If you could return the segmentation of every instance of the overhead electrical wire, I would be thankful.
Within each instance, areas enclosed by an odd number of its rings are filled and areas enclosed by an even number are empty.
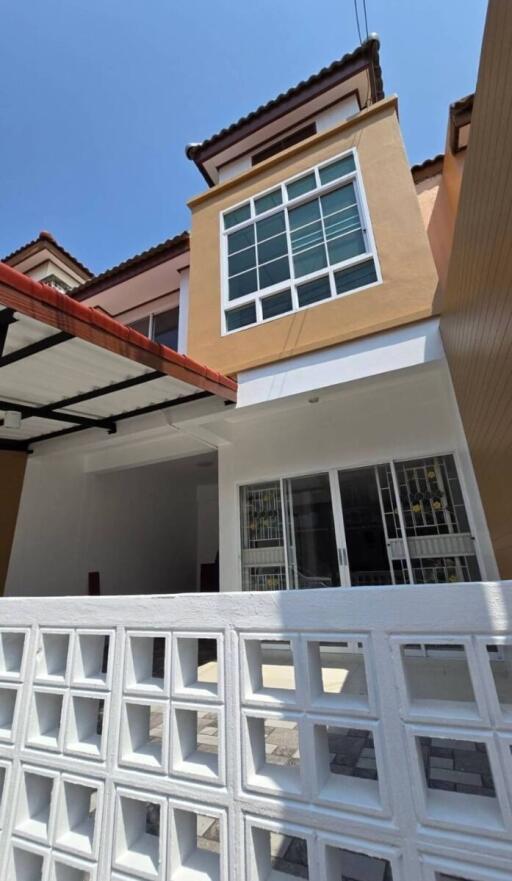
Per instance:
[[[368,25],[367,15],[366,0],[363,0],[364,19],[365,21],[366,39],[368,40],[369,36]]]
[[[358,0],[354,0],[354,7],[357,29],[360,45],[362,45],[363,41],[361,31],[361,24],[359,16],[359,11]],[[364,106],[368,106],[371,102],[372,86],[372,78],[370,68],[367,68],[368,86],[368,94]],[[364,23],[366,34],[366,41],[369,41],[369,35],[367,11],[366,0],[362,0],[363,4]]]
[[[358,0],[354,0],[354,7],[356,19],[357,28],[359,39],[360,44],[362,43],[362,39],[360,25],[358,7]]]
[[[359,4],[358,0],[354,0],[354,8],[359,41],[361,45],[363,41],[361,29],[361,24],[359,14]],[[366,34],[366,41],[369,37],[368,22],[367,13],[366,0],[362,0],[363,4],[364,23]]]

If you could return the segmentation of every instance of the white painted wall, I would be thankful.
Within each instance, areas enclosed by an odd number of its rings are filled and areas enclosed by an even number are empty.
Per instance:
[[[126,468],[132,444],[126,435],[123,446],[110,450],[108,463],[91,453],[35,455],[29,461],[6,589],[9,595],[69,595],[86,592],[88,571],[100,571],[103,591],[118,594],[193,591],[199,583],[199,562],[212,562],[216,552],[215,499],[211,490],[198,491],[199,486],[215,483],[215,477],[200,468],[190,470],[185,458],[139,467]],[[218,445],[221,590],[240,590],[239,552],[240,532],[238,502],[239,484],[336,468],[356,467],[388,460],[455,452],[475,535],[479,543],[483,578],[497,578],[497,571],[475,479],[445,363],[436,362],[345,384],[334,389],[317,390],[318,403],[308,404],[309,393],[238,409],[224,408],[200,415],[198,425],[192,413],[182,413],[178,436],[188,441],[187,432],[207,434],[209,446]],[[165,457],[158,436],[147,442],[147,462]],[[167,446],[167,459],[173,447]]]
[[[221,590],[240,590],[240,562],[239,485],[253,481],[303,474],[335,468],[347,468],[379,463],[386,460],[453,452],[458,456],[461,479],[466,489],[473,526],[481,548],[484,577],[497,578],[497,570],[475,478],[467,452],[467,447],[452,396],[446,365],[436,364],[350,384],[333,391],[319,392],[319,403],[309,404],[305,396],[268,405],[263,419],[264,405],[247,409],[247,419],[241,410],[231,424],[231,444],[219,448],[219,473]]]
[[[340,881],[343,849],[343,873],[359,854],[390,861],[393,881],[434,881],[441,874],[470,881],[510,881],[512,869],[512,775],[510,711],[506,683],[510,675],[510,662],[492,662],[486,646],[511,643],[512,582],[486,584],[310,590],[252,595],[3,600],[0,663],[3,786],[0,795],[0,878],[13,881],[55,878],[54,865],[79,866],[96,881],[125,881],[128,864],[132,881],[199,878],[226,881],[264,881],[291,876],[271,871],[266,830],[306,839],[310,881]],[[417,737],[466,741],[466,749],[483,742],[497,797],[427,789]],[[325,726],[368,730],[373,733],[378,781],[328,774],[329,754]],[[322,693],[319,644],[357,639],[367,684],[354,701],[349,672],[339,693]],[[431,685],[426,699],[417,702],[401,649],[404,644],[424,642],[426,633],[430,643],[463,645],[472,698],[462,676],[452,675],[461,658],[448,659],[440,676],[428,658],[416,659]],[[258,648],[272,636],[291,642],[295,689],[260,688],[261,664]],[[263,719],[297,723],[300,748],[294,769],[264,763]],[[165,744],[158,763],[148,764],[149,725],[140,728],[143,743],[130,742],[126,712],[140,704],[159,703]],[[218,759],[202,751],[183,761],[184,743],[195,749],[195,717],[184,727],[183,716],[188,711],[212,711],[218,722]],[[166,641],[165,679],[148,683],[135,646],[136,637],[144,636],[149,657],[155,628]],[[208,689],[194,680],[196,641],[206,635],[217,640],[217,683]],[[220,858],[196,852],[196,813],[220,819]],[[95,754],[77,718],[83,719],[90,699],[104,701],[102,734]],[[153,852],[145,838],[146,810],[135,810],[140,801],[160,805],[160,825]],[[40,871],[28,871],[12,849],[39,853]],[[44,730],[45,709],[59,700],[64,708],[51,731]],[[58,628],[68,641],[56,651],[47,627]],[[94,790],[96,809],[88,824],[78,825],[75,818],[86,816]],[[374,863],[361,877],[382,881],[383,869]],[[100,676],[106,635],[110,638],[106,674]],[[16,711],[9,712],[11,695],[18,694]],[[49,683],[43,658],[53,662]],[[85,669],[80,661],[86,653],[90,662]],[[71,869],[59,878],[78,877]],[[30,796],[25,785],[31,774]]]
[[[318,350],[242,372],[237,377],[239,385],[237,404],[238,408],[325,388],[445,359],[439,329],[439,320],[435,318],[324,349]]]
[[[83,455],[34,458],[28,465],[6,588],[6,595],[15,596],[83,594],[87,592],[87,575],[89,571],[99,571],[102,594],[172,593],[195,590],[198,582],[198,566],[204,559],[197,552],[210,554],[210,545],[215,542],[217,523],[207,523],[207,514],[198,517],[198,504],[205,493],[201,484],[216,478],[202,472],[175,462],[102,473],[86,473]],[[216,494],[216,483],[208,487],[209,494]],[[198,542],[198,528],[205,531]]]
[[[180,272],[179,309],[178,344],[178,351],[186,355],[188,347],[188,327],[189,305],[189,280],[190,272],[189,267],[184,267]]]
[[[359,105],[355,95],[351,95],[320,112],[316,115],[317,132],[322,132],[340,123],[359,112]]]
[[[251,168],[251,158],[250,154],[246,154],[231,161],[222,166],[218,169],[219,183],[223,183],[226,181]]]

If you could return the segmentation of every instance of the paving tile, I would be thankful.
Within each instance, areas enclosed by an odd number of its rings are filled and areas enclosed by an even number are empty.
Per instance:
[[[430,780],[441,780],[453,783],[481,787],[482,783],[481,775],[477,774],[438,768],[431,768],[429,776]]]
[[[432,755],[430,758],[430,768],[442,768],[452,770],[454,766],[454,762],[453,758],[445,758]]]

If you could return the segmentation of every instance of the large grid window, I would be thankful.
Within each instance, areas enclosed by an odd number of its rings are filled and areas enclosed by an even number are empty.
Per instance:
[[[341,157],[319,166],[266,192],[223,214],[223,286],[225,332],[230,332],[286,314],[376,283],[379,279],[371,233],[362,198],[362,186],[355,153],[351,151]]]

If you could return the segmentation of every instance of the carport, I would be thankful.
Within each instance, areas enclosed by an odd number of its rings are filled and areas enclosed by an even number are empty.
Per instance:
[[[236,400],[236,382],[120,324],[98,309],[92,309],[53,289],[36,282],[0,262],[0,481],[3,489],[0,505],[0,584],[5,580],[27,461],[30,469],[40,450],[52,443],[66,463],[66,439],[84,432],[99,441],[116,435],[122,427],[140,425],[139,420],[156,413],[213,397],[229,403]],[[51,466],[58,474],[60,457],[55,455]],[[194,456],[203,451],[192,447],[184,455]],[[39,499],[43,517],[44,499]]]

